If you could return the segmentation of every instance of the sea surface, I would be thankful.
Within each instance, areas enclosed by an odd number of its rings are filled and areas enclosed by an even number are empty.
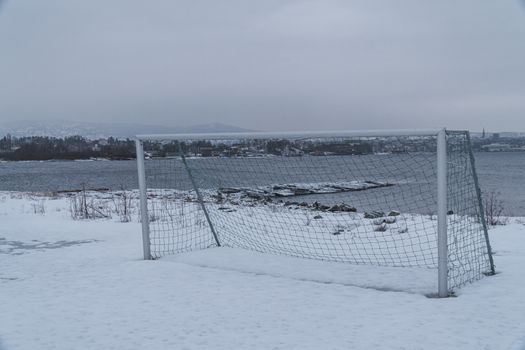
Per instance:
[[[434,162],[430,155],[383,155],[384,159],[379,156],[319,157],[313,157],[307,161],[291,158],[244,158],[238,159],[226,158],[188,159],[200,187],[248,186],[261,186],[266,184],[300,182],[344,181],[346,169],[352,169],[355,179],[398,182],[407,179],[404,190],[408,195],[406,199],[406,207],[410,207],[411,200],[417,196],[431,200],[426,194],[434,188],[434,184],[432,175],[435,171]],[[138,188],[136,161],[28,161],[26,162],[0,162],[0,191],[48,191],[69,190],[85,188],[134,189]],[[518,216],[525,216],[525,152],[501,152],[499,153],[475,153],[476,166],[481,189],[485,193],[495,191],[503,202],[507,215]],[[192,188],[182,165],[174,166],[169,161],[146,161],[148,172],[148,181],[162,187]],[[332,202],[347,201],[349,194],[330,195]],[[303,196],[306,201],[323,200],[323,195]],[[383,190],[383,198],[396,193]],[[353,192],[352,196],[365,196]],[[392,174],[387,179],[383,174]]]

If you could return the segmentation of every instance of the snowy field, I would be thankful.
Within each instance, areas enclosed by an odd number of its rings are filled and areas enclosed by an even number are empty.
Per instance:
[[[88,220],[72,220],[69,201],[64,198],[31,197],[15,193],[0,193],[0,350],[25,349],[500,349],[523,350],[525,346],[525,222],[514,218],[509,224],[490,230],[498,274],[462,288],[456,298],[430,299],[419,293],[396,292],[367,288],[367,275],[357,276],[351,265],[273,256],[234,249],[218,248],[173,256],[154,261],[143,261],[140,227],[135,217],[123,224],[119,218]]]

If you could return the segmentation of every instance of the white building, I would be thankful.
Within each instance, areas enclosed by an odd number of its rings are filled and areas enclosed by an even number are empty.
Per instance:
[[[491,143],[493,144],[483,145],[482,148],[483,150],[491,152],[498,152],[511,151],[511,145],[507,144],[495,143]]]

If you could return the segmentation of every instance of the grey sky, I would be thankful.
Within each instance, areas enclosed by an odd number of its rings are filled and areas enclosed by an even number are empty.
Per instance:
[[[453,128],[504,130],[525,130],[525,8],[519,0],[380,0],[258,1],[236,0],[163,0],[141,1],[134,0],[88,1],[58,0],[7,0],[0,6],[0,121],[23,119],[39,120],[56,119],[131,122],[174,125],[223,122],[260,130],[362,128],[419,128],[445,126]]]

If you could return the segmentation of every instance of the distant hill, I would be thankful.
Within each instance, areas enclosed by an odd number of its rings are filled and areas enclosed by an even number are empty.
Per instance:
[[[112,137],[123,138],[131,138],[138,134],[171,133],[209,133],[232,132],[247,132],[251,130],[220,123],[215,123],[178,127],[171,127],[160,125],[155,125],[131,123],[106,123],[82,122],[60,121],[26,121],[0,122],[0,137],[7,134],[18,137],[27,136],[40,136],[63,137],[78,135],[93,139]]]

